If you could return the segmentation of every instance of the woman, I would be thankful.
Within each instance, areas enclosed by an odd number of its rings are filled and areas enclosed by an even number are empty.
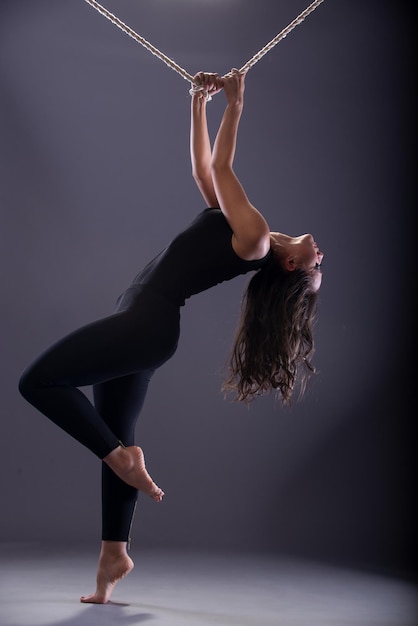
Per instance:
[[[255,272],[246,292],[241,321],[231,358],[230,375],[224,386],[225,390],[235,390],[238,399],[248,402],[257,394],[276,389],[284,403],[289,403],[295,383],[300,379],[302,386],[312,368],[309,359],[313,352],[312,327],[317,294],[321,281],[320,265],[323,257],[311,235],[293,237],[270,231],[266,220],[249,201],[233,170],[237,133],[243,106],[245,75],[234,69],[225,76],[200,72],[194,77],[201,89],[192,89],[190,142],[193,176],[209,208],[204,211],[140,272],[118,301],[115,313],[76,331],[58,342],[37,359],[21,376],[20,391],[28,401],[102,460],[102,542],[95,593],[81,598],[82,602],[107,603],[117,581],[127,575],[134,566],[127,552],[130,538],[130,530],[139,489],[159,503],[164,494],[147,473],[141,448],[133,445],[135,425],[153,372],[174,354],[178,343],[180,308],[190,296],[243,273]],[[206,100],[223,88],[227,102],[211,154],[206,115]],[[94,407],[77,387],[93,385]]]

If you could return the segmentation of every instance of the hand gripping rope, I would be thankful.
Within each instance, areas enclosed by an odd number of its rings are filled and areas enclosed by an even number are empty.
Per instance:
[[[191,94],[203,89],[195,84],[193,76],[164,54],[144,38],[138,34],[106,9],[95,0],[84,0],[92,7],[140,44],[170,67],[186,80],[194,85],[190,91]],[[245,64],[239,71],[246,72],[255,64],[280,41],[286,37],[296,26],[303,22],[305,18],[321,4],[325,0],[315,0],[302,12],[296,18],[265,46],[249,60]]]

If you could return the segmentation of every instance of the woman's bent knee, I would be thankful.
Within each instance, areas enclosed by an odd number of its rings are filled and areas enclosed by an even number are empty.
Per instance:
[[[18,383],[18,389],[20,393],[25,399],[29,400],[34,392],[37,388],[41,387],[40,381],[38,381],[32,367],[28,367],[22,373]]]

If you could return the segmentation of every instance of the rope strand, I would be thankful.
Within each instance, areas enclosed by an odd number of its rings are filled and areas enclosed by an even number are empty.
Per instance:
[[[138,34],[113,14],[106,9],[95,0],[84,0],[90,5],[124,32],[138,42],[179,74],[186,80],[193,82],[193,77],[175,62],[164,54],[149,42]]]
[[[84,0],[91,6],[115,25],[157,57],[186,80],[194,84],[193,76],[154,46],[144,38],[138,34],[113,14],[106,9],[95,0]],[[315,0],[272,40],[257,53],[242,67],[240,71],[247,71],[252,67],[267,53],[282,40],[314,10],[325,0]]]
[[[314,0],[311,5],[310,5],[286,27],[273,39],[249,60],[240,70],[241,72],[249,70],[254,65],[268,52],[283,39],[298,25],[302,23],[307,16],[321,4],[325,0]]]

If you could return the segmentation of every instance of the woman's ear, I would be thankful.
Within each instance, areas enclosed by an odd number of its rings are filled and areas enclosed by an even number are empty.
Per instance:
[[[285,260],[285,267],[287,271],[293,271],[297,268],[296,259],[294,256],[287,256]]]

